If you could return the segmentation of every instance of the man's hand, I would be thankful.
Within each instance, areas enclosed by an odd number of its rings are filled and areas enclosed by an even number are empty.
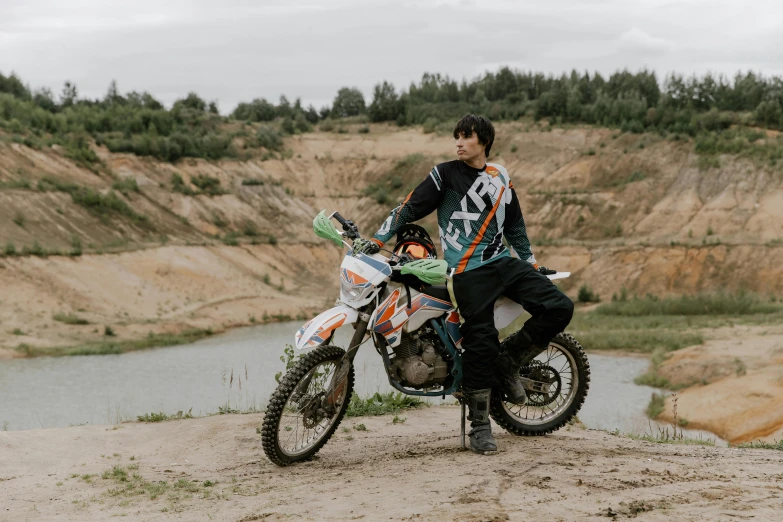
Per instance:
[[[368,255],[372,255],[378,253],[380,250],[380,246],[373,241],[361,238],[354,240],[353,246],[353,250],[354,254],[360,253]]]
[[[552,275],[557,273],[557,271],[548,268],[543,266],[534,265],[538,271],[539,272],[544,275]]]

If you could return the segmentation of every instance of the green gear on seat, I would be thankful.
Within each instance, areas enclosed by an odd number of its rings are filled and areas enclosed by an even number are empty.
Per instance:
[[[445,282],[448,264],[445,260],[421,259],[413,261],[402,266],[401,271],[403,275],[409,274],[413,275],[422,281],[427,284],[437,284]]]
[[[316,235],[319,237],[330,240],[339,246],[343,245],[342,237],[337,229],[332,224],[329,217],[325,216],[325,210],[323,210],[313,219],[313,227]]]

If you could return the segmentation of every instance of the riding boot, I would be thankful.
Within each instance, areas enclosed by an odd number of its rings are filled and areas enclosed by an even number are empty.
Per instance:
[[[536,348],[534,344],[525,330],[521,329],[503,342],[505,349],[497,358],[495,362],[495,371],[501,382],[501,388],[505,395],[507,401],[517,405],[524,405],[527,401],[527,395],[523,384],[519,375],[520,366],[522,357],[530,350]]]
[[[464,389],[464,399],[468,407],[469,413],[468,418],[471,422],[471,430],[469,433],[471,450],[484,455],[497,453],[497,446],[491,432],[491,426],[489,420],[489,409],[491,389],[471,390],[473,389]]]

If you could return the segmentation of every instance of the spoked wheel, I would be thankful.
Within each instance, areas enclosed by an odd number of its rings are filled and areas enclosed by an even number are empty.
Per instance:
[[[353,388],[354,380],[353,366],[341,375],[336,375],[341,358],[345,353],[343,349],[333,346],[321,346],[303,357],[288,371],[271,397],[264,419],[261,433],[264,452],[271,461],[281,467],[311,459],[331,437],[345,414]],[[328,390],[334,379],[337,385],[329,397]]]
[[[572,335],[560,332],[550,343],[546,350],[520,369],[521,376],[534,382],[537,391],[528,390],[528,403],[521,406],[504,401],[501,393],[492,393],[490,412],[496,423],[508,431],[518,435],[545,435],[562,427],[575,416],[583,404],[589,388],[590,378],[589,362],[583,349]]]

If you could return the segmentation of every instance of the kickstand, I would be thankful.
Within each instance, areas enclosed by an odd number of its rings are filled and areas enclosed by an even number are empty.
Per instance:
[[[466,425],[466,405],[464,399],[461,401],[461,441],[463,449],[467,449],[465,429]]]

